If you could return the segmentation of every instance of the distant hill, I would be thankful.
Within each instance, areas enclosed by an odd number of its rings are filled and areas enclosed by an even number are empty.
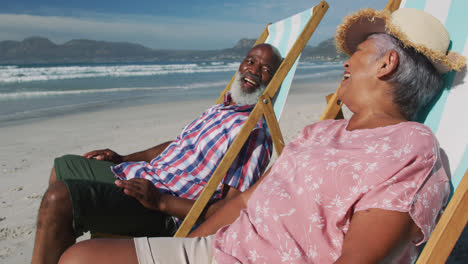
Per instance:
[[[118,62],[172,62],[195,61],[240,61],[256,41],[252,39],[240,39],[235,46],[231,48],[218,50],[157,50],[148,48],[138,44],[123,42],[110,42],[81,39],[69,41],[63,44],[55,44],[46,38],[40,37],[32,37],[19,41],[0,41],[0,64],[74,63],[95,63]],[[333,39],[329,39],[321,43],[315,47],[306,46],[303,52],[302,61],[319,60],[331,60],[342,59],[343,55],[337,54]]]
[[[347,56],[346,55],[342,53],[338,53],[336,47],[334,40],[334,38],[330,38],[320,43],[316,46],[314,47],[306,46],[303,51],[302,56],[303,60],[320,60],[324,61],[337,60],[343,60],[347,58]]]

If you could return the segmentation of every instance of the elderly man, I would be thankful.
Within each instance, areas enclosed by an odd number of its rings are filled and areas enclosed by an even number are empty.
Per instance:
[[[287,145],[271,170],[249,189],[231,200],[191,234],[194,238],[136,238],[132,240],[91,240],[79,243],[63,254],[59,263],[286,263],[412,263],[417,256],[421,245],[430,235],[450,193],[449,180],[441,164],[441,158],[437,140],[428,127],[414,121],[419,111],[442,90],[442,74],[450,70],[458,70],[466,64],[463,57],[448,50],[450,41],[446,30],[437,19],[422,11],[411,9],[400,9],[393,14],[367,9],[346,18],[337,32],[337,45],[351,56],[344,64],[344,76],[337,96],[354,113],[349,120],[325,120],[305,127],[298,137]],[[442,45],[434,45],[433,39],[442,40]],[[410,23],[413,21],[425,21],[425,23]]]
[[[169,236],[174,233],[179,223],[186,215],[238,133],[260,95],[273,76],[281,61],[281,56],[275,48],[267,44],[260,44],[251,49],[241,64],[231,87],[231,93],[226,96],[223,104],[213,106],[186,127],[174,141],[164,143],[146,150],[123,156],[109,149],[92,151],[81,156],[67,155],[56,159],[50,176],[49,187],[45,194],[39,210],[35,244],[32,263],[56,263],[62,252],[75,242],[76,238],[86,231],[101,232],[137,236]],[[201,220],[209,216],[226,201],[244,191],[256,181],[268,164],[271,154],[272,143],[265,121],[261,119],[213,196],[213,201],[204,212]]]

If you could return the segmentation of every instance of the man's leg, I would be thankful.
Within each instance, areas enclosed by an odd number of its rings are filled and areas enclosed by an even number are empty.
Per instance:
[[[171,236],[175,231],[175,225],[171,217],[145,208],[135,199],[124,194],[122,189],[114,185],[114,177],[109,167],[114,163],[89,159],[79,156],[69,155],[55,159],[54,168],[51,173],[49,188],[44,196],[39,212],[35,244],[33,255],[33,263],[56,263],[64,250],[74,243],[76,238],[87,231],[137,236]]]
[[[74,155],[65,155],[55,159],[54,163],[49,180],[49,184],[52,184],[58,180],[85,180],[101,182],[114,183],[115,179],[110,167],[116,165],[112,162],[93,159],[88,159],[82,156]]]
[[[125,195],[122,189],[112,184],[100,182],[79,180],[59,180],[50,186],[45,195],[39,211],[35,245],[33,253],[33,263],[56,263],[64,251],[75,242],[75,239],[83,233],[88,231],[95,232],[134,236],[172,236],[176,227],[171,217],[160,212],[150,210],[142,206],[135,198]]]
[[[104,161],[90,160],[81,156],[73,155],[65,155],[65,156],[55,159],[49,180],[49,186],[42,200],[38,214],[36,234],[32,263],[57,263],[61,253],[76,241],[76,236],[73,229],[73,212],[72,203],[68,189],[63,180],[71,179],[94,180],[104,182],[114,182],[114,177],[109,167],[115,164]]]
[[[49,178],[49,186],[53,184],[57,181],[57,177],[55,172],[55,168],[52,168],[50,177]]]
[[[65,183],[68,188],[72,202],[73,220],[72,224],[76,236],[88,231],[95,233],[105,233],[130,236],[172,236],[175,231],[175,225],[173,219],[169,216],[158,211],[154,211],[146,208],[136,199],[125,194],[122,189],[113,184],[92,181],[70,180],[66,180]]]
[[[50,185],[43,198],[40,207],[37,220],[37,227],[34,247],[33,252],[32,263],[57,263],[62,253],[70,246],[75,243],[76,238],[72,226],[72,203],[66,185],[61,180]]]

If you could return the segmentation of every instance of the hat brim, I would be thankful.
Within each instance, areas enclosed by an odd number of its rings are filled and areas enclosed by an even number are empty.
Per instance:
[[[338,50],[350,56],[356,51],[358,45],[365,40],[370,35],[376,33],[385,33],[387,15],[382,12],[378,12],[372,9],[366,9],[356,13],[345,17],[342,24],[337,29],[335,37],[336,45]]]
[[[466,66],[466,62],[465,58],[456,52],[448,52],[445,54],[429,49],[423,45],[412,43],[404,33],[400,29],[398,26],[392,24],[391,19],[391,13],[387,11],[378,11],[374,9],[363,9],[344,18],[343,23],[338,26],[335,36],[335,40],[338,51],[342,52],[350,56],[356,51],[358,45],[365,40],[370,35],[374,33],[386,33],[391,35],[400,40],[404,46],[412,47],[418,52],[422,53],[431,61],[434,66],[441,74],[451,70],[459,70]]]

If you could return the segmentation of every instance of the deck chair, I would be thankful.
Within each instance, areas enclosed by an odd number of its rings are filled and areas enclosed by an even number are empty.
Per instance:
[[[278,123],[281,113],[284,107],[291,83],[302,51],[305,46],[329,7],[327,2],[322,1],[312,8],[272,24],[268,24],[253,46],[263,43],[268,43],[274,46],[280,51],[281,55],[284,59],[262,95],[260,96],[258,101],[236,138],[233,142],[202,192],[174,236],[177,237],[183,237],[187,236],[212,196],[217,187],[235,159],[246,141],[252,130],[261,117],[264,116],[271,134],[273,143],[279,157],[285,145]],[[91,238],[129,238],[125,235],[121,235],[102,233],[92,233]],[[230,89],[232,83],[235,77],[233,76],[227,86],[220,94],[216,104],[222,103],[225,95]]]
[[[267,26],[254,45],[262,43],[270,43],[278,49],[284,59],[277,71],[262,95],[259,98],[258,102],[250,114],[246,122],[228,150],[197,200],[176,233],[175,237],[186,237],[204,209],[232,163],[243,146],[253,128],[262,116],[264,116],[272,136],[273,144],[279,157],[285,145],[278,123],[279,118],[283,109],[301,52],[305,46],[329,7],[325,1],[321,1],[318,5],[295,15]],[[220,96],[217,103],[221,103],[226,92],[228,92],[234,79],[234,76]]]
[[[468,80],[466,68],[458,73],[452,72],[447,73],[445,77],[445,88],[435,104],[431,105],[420,121],[430,127],[438,139],[442,150],[447,156],[449,163],[448,171],[451,176],[451,182],[454,192],[446,209],[416,263],[445,263],[460,235],[466,226],[468,218],[468,122],[460,114],[468,97]],[[385,8],[392,12],[401,7],[422,9],[440,19],[449,32],[452,42],[452,49],[468,57],[468,33],[465,16],[468,9],[468,1],[462,0],[441,1],[437,0],[389,0]],[[337,99],[335,93],[328,102],[327,108],[320,119],[335,118],[340,110],[341,104]],[[462,237],[459,243],[467,243],[463,250],[468,251],[468,239]],[[459,263],[468,263],[468,259],[464,259]],[[463,252],[466,257],[468,252]]]

